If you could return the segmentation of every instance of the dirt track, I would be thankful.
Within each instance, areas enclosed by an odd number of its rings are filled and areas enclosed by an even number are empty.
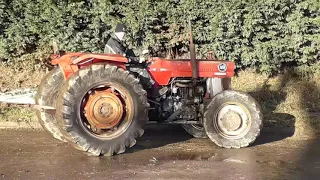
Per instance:
[[[285,136],[274,135],[263,133],[256,143],[251,147],[243,149],[220,149],[213,145],[209,140],[192,138],[179,126],[175,126],[156,128],[152,126],[146,129],[146,134],[139,140],[137,145],[126,153],[111,157],[90,157],[75,149],[67,144],[59,142],[51,137],[46,132],[30,131],[0,131],[0,179],[94,179],[216,179],[254,179],[320,179],[320,144],[319,140],[295,140],[285,139]]]

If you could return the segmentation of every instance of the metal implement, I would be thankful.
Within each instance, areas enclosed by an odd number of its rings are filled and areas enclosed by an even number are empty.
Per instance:
[[[8,92],[4,93],[0,93],[0,103],[14,104],[18,105],[25,106],[33,108],[40,110],[45,110],[43,109],[50,110],[55,110],[55,108],[50,106],[46,106],[40,105],[35,104],[35,96],[37,92],[37,90],[35,89],[28,88],[26,89],[18,89]]]
[[[35,104],[35,98],[34,100],[37,90],[35,89],[16,89],[16,90],[4,93],[0,93],[0,102],[7,103],[18,104],[31,105]]]

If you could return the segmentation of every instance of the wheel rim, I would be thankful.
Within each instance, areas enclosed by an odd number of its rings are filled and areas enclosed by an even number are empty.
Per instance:
[[[133,102],[129,92],[119,85],[114,83],[105,83],[105,84],[96,86],[92,88],[84,95],[80,109],[80,119],[82,127],[90,134],[96,137],[100,138],[111,139],[117,137],[125,132],[128,128],[132,122],[133,116]]]
[[[227,102],[220,106],[216,112],[214,116],[214,120],[213,121],[214,127],[220,135],[228,139],[238,139],[246,135],[248,132],[251,126],[251,117],[249,112],[247,108],[241,104],[236,102]]]
[[[123,115],[123,105],[120,99],[117,95],[116,92],[113,92],[109,89],[108,89],[104,91],[95,91],[94,94],[90,94],[87,102],[84,108],[85,111],[84,114],[90,124],[98,128],[102,129],[106,129],[111,128],[118,124],[121,119]]]

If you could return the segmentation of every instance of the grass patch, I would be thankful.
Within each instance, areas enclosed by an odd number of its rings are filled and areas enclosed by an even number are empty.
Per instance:
[[[0,121],[10,121],[23,122],[21,121],[28,122],[36,122],[37,120],[35,112],[33,109],[29,108],[22,107],[8,106],[4,104],[2,104],[0,110]]]
[[[0,64],[0,91],[3,92],[21,88],[29,88],[38,87],[36,86],[40,84],[42,78],[46,73],[45,71],[41,70],[35,70],[27,66],[24,68],[12,68],[5,66],[1,66]]]
[[[0,65],[0,91],[5,92],[16,89],[33,88],[37,87],[40,83],[42,78],[46,72],[42,70],[35,70],[30,64],[26,64],[24,68],[22,68],[23,64],[19,67],[11,66],[13,67],[3,66]],[[30,122],[37,121],[36,116],[34,110],[30,108],[20,107],[12,105],[8,105],[0,102],[0,121],[25,121]]]

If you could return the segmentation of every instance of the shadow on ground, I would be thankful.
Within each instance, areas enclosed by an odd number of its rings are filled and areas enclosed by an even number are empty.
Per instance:
[[[275,112],[278,106],[286,100],[287,96],[285,89],[290,78],[292,74],[284,74],[280,76],[280,81],[278,87],[276,89],[268,83],[269,79],[265,80],[261,88],[248,93],[256,99],[261,106],[263,112],[264,120],[264,128],[261,137],[258,138],[254,145],[258,145],[272,142],[281,140],[294,135],[295,133],[295,126],[296,118],[292,114]]]
[[[300,154],[299,162],[296,162],[296,166],[299,166],[301,164],[307,164],[302,167],[300,173],[292,178],[290,176],[286,179],[319,179],[320,175],[319,170],[320,172],[320,143],[319,136],[320,120],[319,116],[320,108],[320,90],[318,84],[316,80],[304,81],[300,80],[300,83],[295,84],[295,88],[299,96],[297,102],[298,108],[302,110],[299,112],[301,117],[300,122],[296,123],[296,127],[300,129],[301,132],[297,136],[303,136],[305,131],[306,133],[314,135],[314,139],[308,142],[305,147],[299,147],[304,149]]]
[[[320,161],[319,147],[320,143],[319,137],[320,121],[319,115],[320,109],[320,88],[316,79],[303,78],[292,75],[292,73],[286,73],[281,76],[279,88],[273,90],[268,84],[268,80],[264,82],[263,87],[249,93],[261,104],[265,118],[265,127],[262,134],[252,146],[255,146],[285,139],[289,137],[294,136],[299,139],[306,136],[313,139],[308,141],[305,145],[296,147],[301,150],[292,156],[298,156],[298,161],[284,163],[292,163],[285,176],[281,175],[283,179],[319,179]],[[281,104],[282,111],[285,108],[288,113],[277,113],[277,107]],[[293,144],[288,144],[287,147],[289,148],[296,146]],[[279,171],[279,175],[285,172]]]
[[[154,124],[156,125],[146,125],[145,134],[140,138],[138,140],[137,144],[132,148],[128,149],[127,153],[130,153],[145,149],[151,149],[165,146],[166,145],[186,141],[192,138],[182,127],[181,125],[160,125]]]

